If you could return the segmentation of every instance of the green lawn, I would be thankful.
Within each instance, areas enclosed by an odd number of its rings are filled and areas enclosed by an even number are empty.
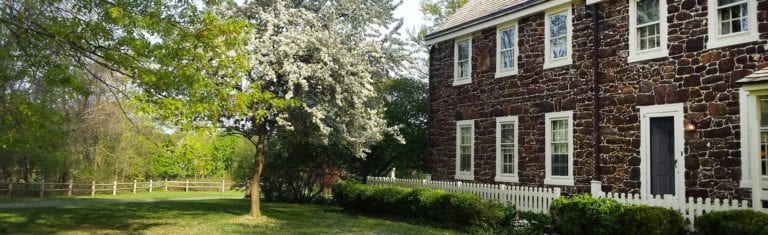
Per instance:
[[[245,233],[272,234],[329,234],[450,234],[454,231],[433,228],[347,214],[343,213],[340,208],[332,206],[276,203],[262,203],[262,210],[266,218],[258,220],[252,220],[247,216],[249,200],[233,198],[239,196],[236,192],[229,192],[224,195],[232,198],[206,199],[201,198],[218,196],[207,193],[144,193],[133,196],[109,197],[101,197],[97,200],[85,198],[61,198],[61,204],[71,204],[76,201],[75,205],[65,205],[53,207],[0,209],[0,234],[9,233],[43,234],[56,233],[111,233],[120,232],[162,234],[172,233],[177,234],[241,234]],[[165,198],[193,198],[186,200],[160,200]],[[79,205],[91,200],[97,205]],[[120,203],[123,199],[131,202]],[[111,201],[108,203],[99,203],[103,201]]]

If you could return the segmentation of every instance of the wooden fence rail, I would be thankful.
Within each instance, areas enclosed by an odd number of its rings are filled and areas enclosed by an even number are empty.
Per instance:
[[[135,181],[129,182],[120,182],[114,181],[107,183],[98,183],[94,181],[88,183],[76,182],[62,183],[32,182],[28,183],[10,182],[0,182],[0,195],[5,195],[10,197],[17,196],[35,196],[44,197],[47,195],[63,195],[67,196],[80,195],[87,195],[94,196],[97,194],[105,194],[116,195],[122,193],[152,192],[161,189],[164,191],[216,191],[223,192],[233,187],[233,184],[224,180],[220,181],[210,181],[204,182],[188,181],[175,181],[163,180],[159,181],[151,180],[145,182]]]

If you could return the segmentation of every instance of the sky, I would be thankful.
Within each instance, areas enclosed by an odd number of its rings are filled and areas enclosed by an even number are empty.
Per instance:
[[[403,0],[402,5],[397,8],[394,13],[395,17],[402,18],[404,24],[400,31],[401,35],[405,36],[407,34],[406,30],[410,30],[416,28],[416,27],[425,23],[425,21],[419,7],[421,0]]]

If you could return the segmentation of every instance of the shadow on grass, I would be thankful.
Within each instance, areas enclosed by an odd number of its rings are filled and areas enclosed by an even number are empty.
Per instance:
[[[211,199],[209,200],[170,201],[111,204],[55,207],[4,209],[0,213],[0,233],[21,233],[46,234],[52,232],[73,230],[84,231],[121,231],[140,232],[156,226],[172,224],[174,220],[203,218],[213,214],[240,215],[246,212],[248,201],[232,199]]]
[[[57,232],[73,231],[91,233],[110,233],[116,231],[135,233],[149,232],[154,233],[195,233],[200,234],[219,233],[226,234],[279,233],[283,234],[344,233],[426,234],[437,234],[452,233],[451,231],[347,214],[337,207],[331,206],[263,202],[261,211],[268,218],[264,220],[252,220],[247,217],[250,201],[241,199],[206,199],[200,200],[147,202],[99,205],[35,208],[5,209],[0,210],[0,234],[7,233],[47,234]]]

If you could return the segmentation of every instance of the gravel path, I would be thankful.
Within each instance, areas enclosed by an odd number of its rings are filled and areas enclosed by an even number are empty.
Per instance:
[[[75,206],[98,205],[104,205],[124,203],[137,203],[148,202],[171,201],[205,200],[210,199],[242,199],[242,196],[237,197],[229,196],[223,196],[221,197],[202,197],[180,198],[170,198],[158,199],[154,198],[136,199],[104,199],[60,200],[56,200],[32,202],[20,202],[0,204],[0,209],[23,208],[57,207]]]

